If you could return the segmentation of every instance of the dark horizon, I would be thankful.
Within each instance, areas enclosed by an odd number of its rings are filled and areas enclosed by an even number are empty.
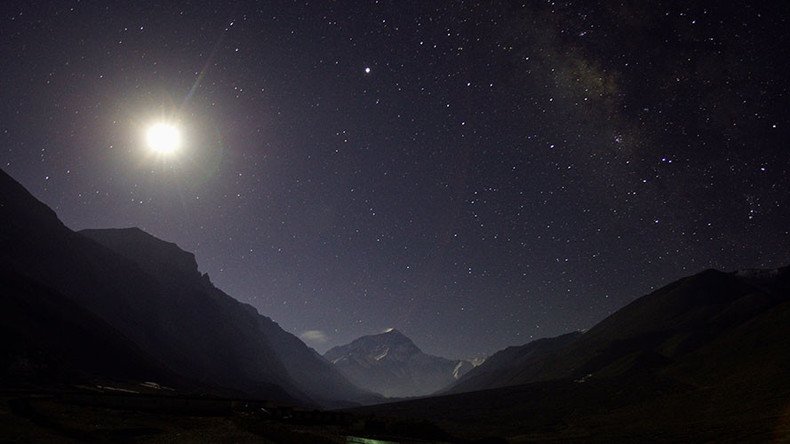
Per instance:
[[[774,268],[789,265],[790,177],[787,59],[779,54],[788,44],[788,4],[722,4],[702,1],[684,5],[536,3],[490,9],[481,3],[449,2],[440,4],[379,2],[361,7],[345,3],[238,2],[233,6],[175,6],[143,1],[128,5],[58,2],[41,6],[9,1],[0,5],[3,69],[0,73],[0,166],[46,204],[72,229],[136,227],[195,254],[200,270],[229,295],[251,305],[320,351],[394,326],[428,353],[455,359],[487,355],[505,347],[588,328],[636,298],[677,279],[707,269]],[[144,140],[147,126],[161,118],[177,120],[184,140],[180,150],[170,156],[152,156]]]

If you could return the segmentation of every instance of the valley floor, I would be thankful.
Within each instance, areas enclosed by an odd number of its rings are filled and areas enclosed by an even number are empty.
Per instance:
[[[365,407],[353,410],[358,413],[372,414],[393,418],[430,420],[443,429],[468,439],[502,435],[511,443],[534,442],[739,442],[790,442],[790,393],[766,390],[746,392],[750,388],[692,387],[669,383],[637,384],[620,381],[595,381],[580,384],[572,381],[554,381]]]
[[[479,443],[564,442],[790,442],[790,393],[771,391],[744,393],[734,386],[730,392],[717,388],[701,388],[658,383],[640,386],[602,381],[584,382],[557,381],[364,407],[343,411],[307,410],[258,401],[148,392],[132,393],[123,388],[95,387],[61,390],[0,390],[0,442],[92,442],[97,441],[154,443],[171,442],[341,443]]]
[[[255,401],[136,393],[79,390],[75,391],[0,391],[0,442],[125,442],[148,443],[196,442],[275,443],[336,443],[445,442],[446,434],[426,423],[399,420],[391,422],[367,416],[328,411],[307,410]],[[393,431],[404,432],[395,438],[386,434]]]

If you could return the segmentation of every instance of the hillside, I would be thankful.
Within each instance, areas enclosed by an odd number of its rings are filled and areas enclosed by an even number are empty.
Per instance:
[[[45,287],[48,297],[27,297],[27,312],[43,323],[48,311],[56,310],[59,305],[74,309],[64,311],[64,323],[98,329],[106,327],[113,332],[100,337],[118,337],[116,354],[125,354],[126,350],[139,350],[154,367],[162,366],[168,374],[177,375],[184,384],[195,389],[219,389],[264,398],[315,405],[344,405],[376,399],[350,383],[335,369],[296,337],[284,331],[270,319],[260,315],[253,307],[240,303],[213,286],[208,276],[199,274],[193,254],[136,229],[87,231],[77,234],[64,226],[53,212],[7,175],[0,171],[0,223],[5,228],[0,234],[0,264],[4,286],[13,286],[15,281],[26,283],[29,293]],[[16,319],[9,316],[2,326],[21,334],[25,332],[13,326]],[[39,334],[38,339],[56,347],[57,337]],[[34,350],[22,351],[8,347],[18,357]],[[72,346],[79,349],[88,343],[75,341]],[[19,342],[38,344],[22,336]],[[86,313],[97,321],[85,323]]]

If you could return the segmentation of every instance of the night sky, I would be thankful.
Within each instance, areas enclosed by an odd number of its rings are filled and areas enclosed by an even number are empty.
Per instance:
[[[452,357],[484,356],[504,347],[591,326],[630,301],[670,281],[711,267],[728,270],[790,265],[790,82],[788,2],[659,2],[295,1],[179,2],[151,1],[5,1],[0,6],[0,166],[47,204],[73,229],[136,226],[196,254],[199,266],[218,287],[270,317],[319,350],[396,326],[427,352]],[[161,119],[177,123],[184,145],[170,156],[155,156],[145,144],[145,128]]]

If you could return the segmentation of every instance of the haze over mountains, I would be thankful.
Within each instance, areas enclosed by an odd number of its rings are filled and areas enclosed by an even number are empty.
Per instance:
[[[324,358],[331,362],[352,382],[358,386],[381,394],[387,397],[402,397],[427,395],[448,386],[474,367],[472,362],[464,360],[452,360],[423,353],[412,340],[396,329],[390,329],[386,332],[376,335],[364,336],[342,346],[333,347],[324,354]]]

